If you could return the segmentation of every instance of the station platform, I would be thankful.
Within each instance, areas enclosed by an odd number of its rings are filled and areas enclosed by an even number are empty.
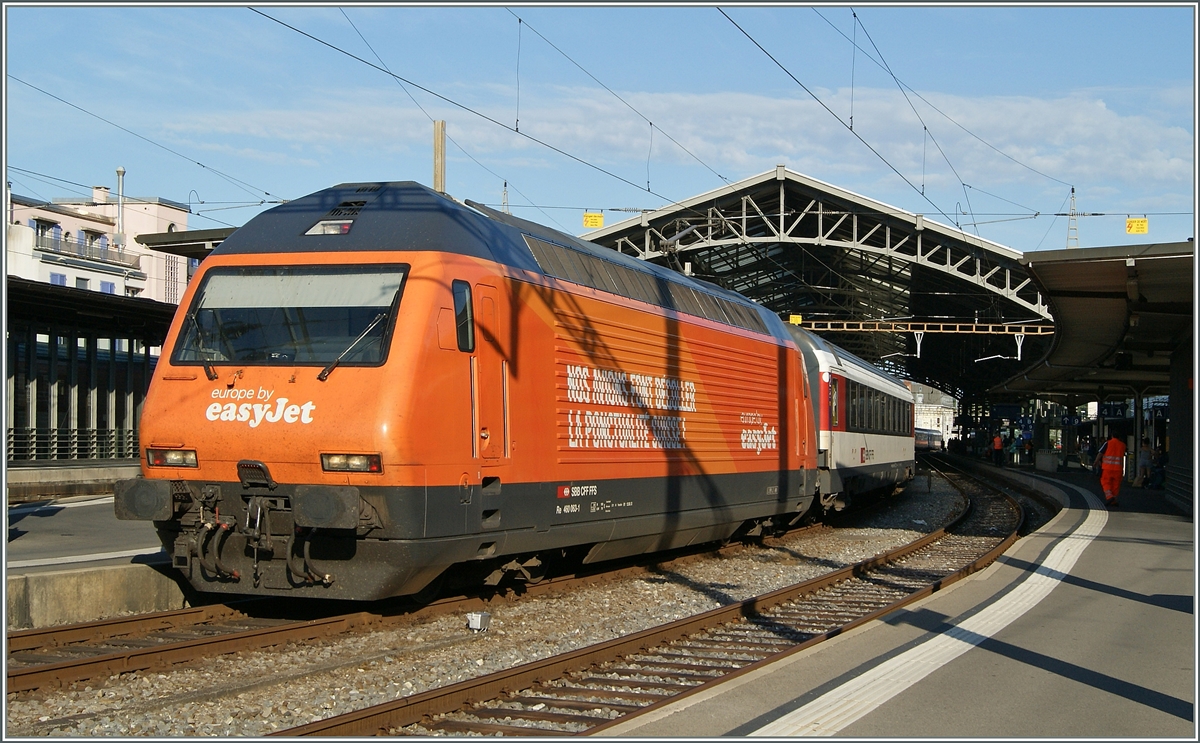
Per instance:
[[[35,628],[105,619],[134,613],[183,608],[189,600],[184,588],[169,568],[169,557],[163,552],[152,523],[116,520],[112,496],[95,495],[43,499],[10,507],[7,511],[8,534],[4,553],[6,586],[5,618],[7,630]]]
[[[1038,531],[1022,539],[990,567],[908,607],[725,684],[605,731],[606,736],[699,738],[834,735],[858,738],[918,738],[1115,737],[1196,739],[1195,544],[1193,521],[1167,506],[1161,492],[1123,486],[1117,509],[1104,509],[1098,478],[1085,471],[1050,474],[981,464],[995,477],[1017,479],[1061,500],[1065,509]]]

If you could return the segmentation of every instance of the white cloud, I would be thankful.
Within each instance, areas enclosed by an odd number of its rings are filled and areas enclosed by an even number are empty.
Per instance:
[[[1146,115],[1120,115],[1089,91],[1049,100],[1030,97],[961,97],[927,93],[924,98],[962,125],[954,124],[915,97],[911,99],[936,141],[927,140],[911,105],[898,91],[858,88],[854,93],[854,131],[915,185],[961,192],[960,180],[988,192],[1010,188],[1059,188],[1015,161],[1060,180],[1083,186],[1187,191],[1195,176],[1192,132]],[[622,92],[622,97],[655,123],[651,167],[700,167],[696,159],[733,180],[780,163],[825,180],[895,178],[888,167],[821,105],[807,97],[775,98],[737,92],[703,94]],[[180,137],[232,139],[242,149],[248,137],[256,141],[248,156],[265,159],[272,149],[291,159],[301,147],[309,164],[340,152],[425,153],[432,138],[429,118],[410,104],[401,91],[344,90],[315,92],[295,107],[242,111],[208,111],[162,125]],[[650,125],[605,91],[595,89],[545,87],[521,90],[520,132],[635,181],[643,176],[651,141]],[[426,105],[429,115],[449,120],[448,133],[477,159],[518,167],[552,168],[565,161],[560,155],[465,111],[437,102]],[[475,100],[479,111],[510,126],[515,116],[514,93],[498,85],[454,91],[458,100]],[[824,105],[848,121],[850,108],[849,90],[824,94]],[[966,128],[1010,157],[998,153],[962,129]],[[950,170],[937,145],[959,175]],[[668,140],[667,133],[692,154]]]

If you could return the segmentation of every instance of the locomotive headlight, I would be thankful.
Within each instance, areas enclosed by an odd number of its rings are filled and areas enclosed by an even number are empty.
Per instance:
[[[198,467],[198,462],[195,450],[175,449],[147,449],[147,463],[151,466],[186,467]]]
[[[323,471],[343,471],[381,473],[381,457],[377,454],[321,454]]]

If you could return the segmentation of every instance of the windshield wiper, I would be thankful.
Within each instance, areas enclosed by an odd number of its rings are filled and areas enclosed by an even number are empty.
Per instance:
[[[196,333],[197,351],[201,355],[201,359],[205,372],[207,378],[211,381],[218,379],[218,374],[209,359],[202,357],[206,350],[203,343],[200,326],[194,310],[185,316],[192,321]]]
[[[372,321],[360,335],[336,358],[319,373],[317,377],[319,381],[325,381],[331,372],[350,351],[387,316],[387,312],[380,312]]]

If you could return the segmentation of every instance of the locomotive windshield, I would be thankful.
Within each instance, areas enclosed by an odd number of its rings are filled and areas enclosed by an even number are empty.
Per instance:
[[[336,361],[344,365],[376,365],[383,362],[407,267],[399,265],[348,266],[226,267],[212,269],[206,274],[184,322],[172,359],[174,363],[264,365],[326,365]]]

